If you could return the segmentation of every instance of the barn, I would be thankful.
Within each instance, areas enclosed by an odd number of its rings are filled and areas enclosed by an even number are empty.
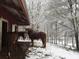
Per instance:
[[[27,7],[25,2],[25,0],[5,0],[3,1],[3,0],[0,0],[0,51],[4,50],[4,48],[7,46],[7,43],[10,43],[10,40],[14,40],[14,39],[12,39],[12,35],[13,35],[13,37],[17,36],[17,34],[15,32],[16,31],[16,28],[17,26],[21,25],[21,26],[26,26],[30,24],[30,22],[29,22],[29,16],[28,15]],[[9,35],[7,36],[7,35]],[[8,37],[9,36],[9,37]],[[9,39],[8,38],[9,38]]]

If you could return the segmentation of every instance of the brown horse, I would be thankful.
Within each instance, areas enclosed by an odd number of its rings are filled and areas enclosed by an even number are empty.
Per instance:
[[[32,46],[34,45],[33,41],[36,39],[39,40],[37,39],[41,39],[41,40],[43,44],[44,49],[46,46],[46,34],[43,32],[33,31],[35,30],[29,29],[25,29],[29,32],[28,33],[30,40],[31,38]]]

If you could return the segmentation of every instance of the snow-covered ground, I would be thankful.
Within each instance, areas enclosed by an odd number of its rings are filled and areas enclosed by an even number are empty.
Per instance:
[[[61,48],[55,45],[48,43],[47,42],[47,47],[46,48],[34,47],[29,48],[30,52],[31,51],[28,55],[27,53],[26,59],[79,59],[79,53],[75,51],[67,50],[63,48]],[[36,46],[37,45],[39,44],[41,47],[42,44],[38,42],[36,42]]]

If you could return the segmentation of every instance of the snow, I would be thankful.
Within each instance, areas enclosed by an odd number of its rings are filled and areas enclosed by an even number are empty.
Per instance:
[[[31,42],[31,41],[28,36],[24,39],[22,38],[24,37],[19,37],[17,41],[20,42]]]
[[[21,39],[17,40],[19,42],[31,42],[31,40],[19,40]]]
[[[75,51],[67,50],[63,48],[61,48],[58,46],[53,44],[47,43],[47,47],[46,48],[36,47],[32,47],[28,49],[31,51],[28,55],[27,53],[26,59],[79,59],[79,53]]]

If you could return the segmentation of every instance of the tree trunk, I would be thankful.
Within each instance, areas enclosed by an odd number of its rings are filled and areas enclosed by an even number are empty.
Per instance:
[[[74,41],[73,32],[71,37],[72,39],[72,47],[76,47],[74,45]]]
[[[79,45],[78,42],[79,44],[78,39],[78,32],[75,32],[75,36],[76,44],[76,49],[79,50]]]

